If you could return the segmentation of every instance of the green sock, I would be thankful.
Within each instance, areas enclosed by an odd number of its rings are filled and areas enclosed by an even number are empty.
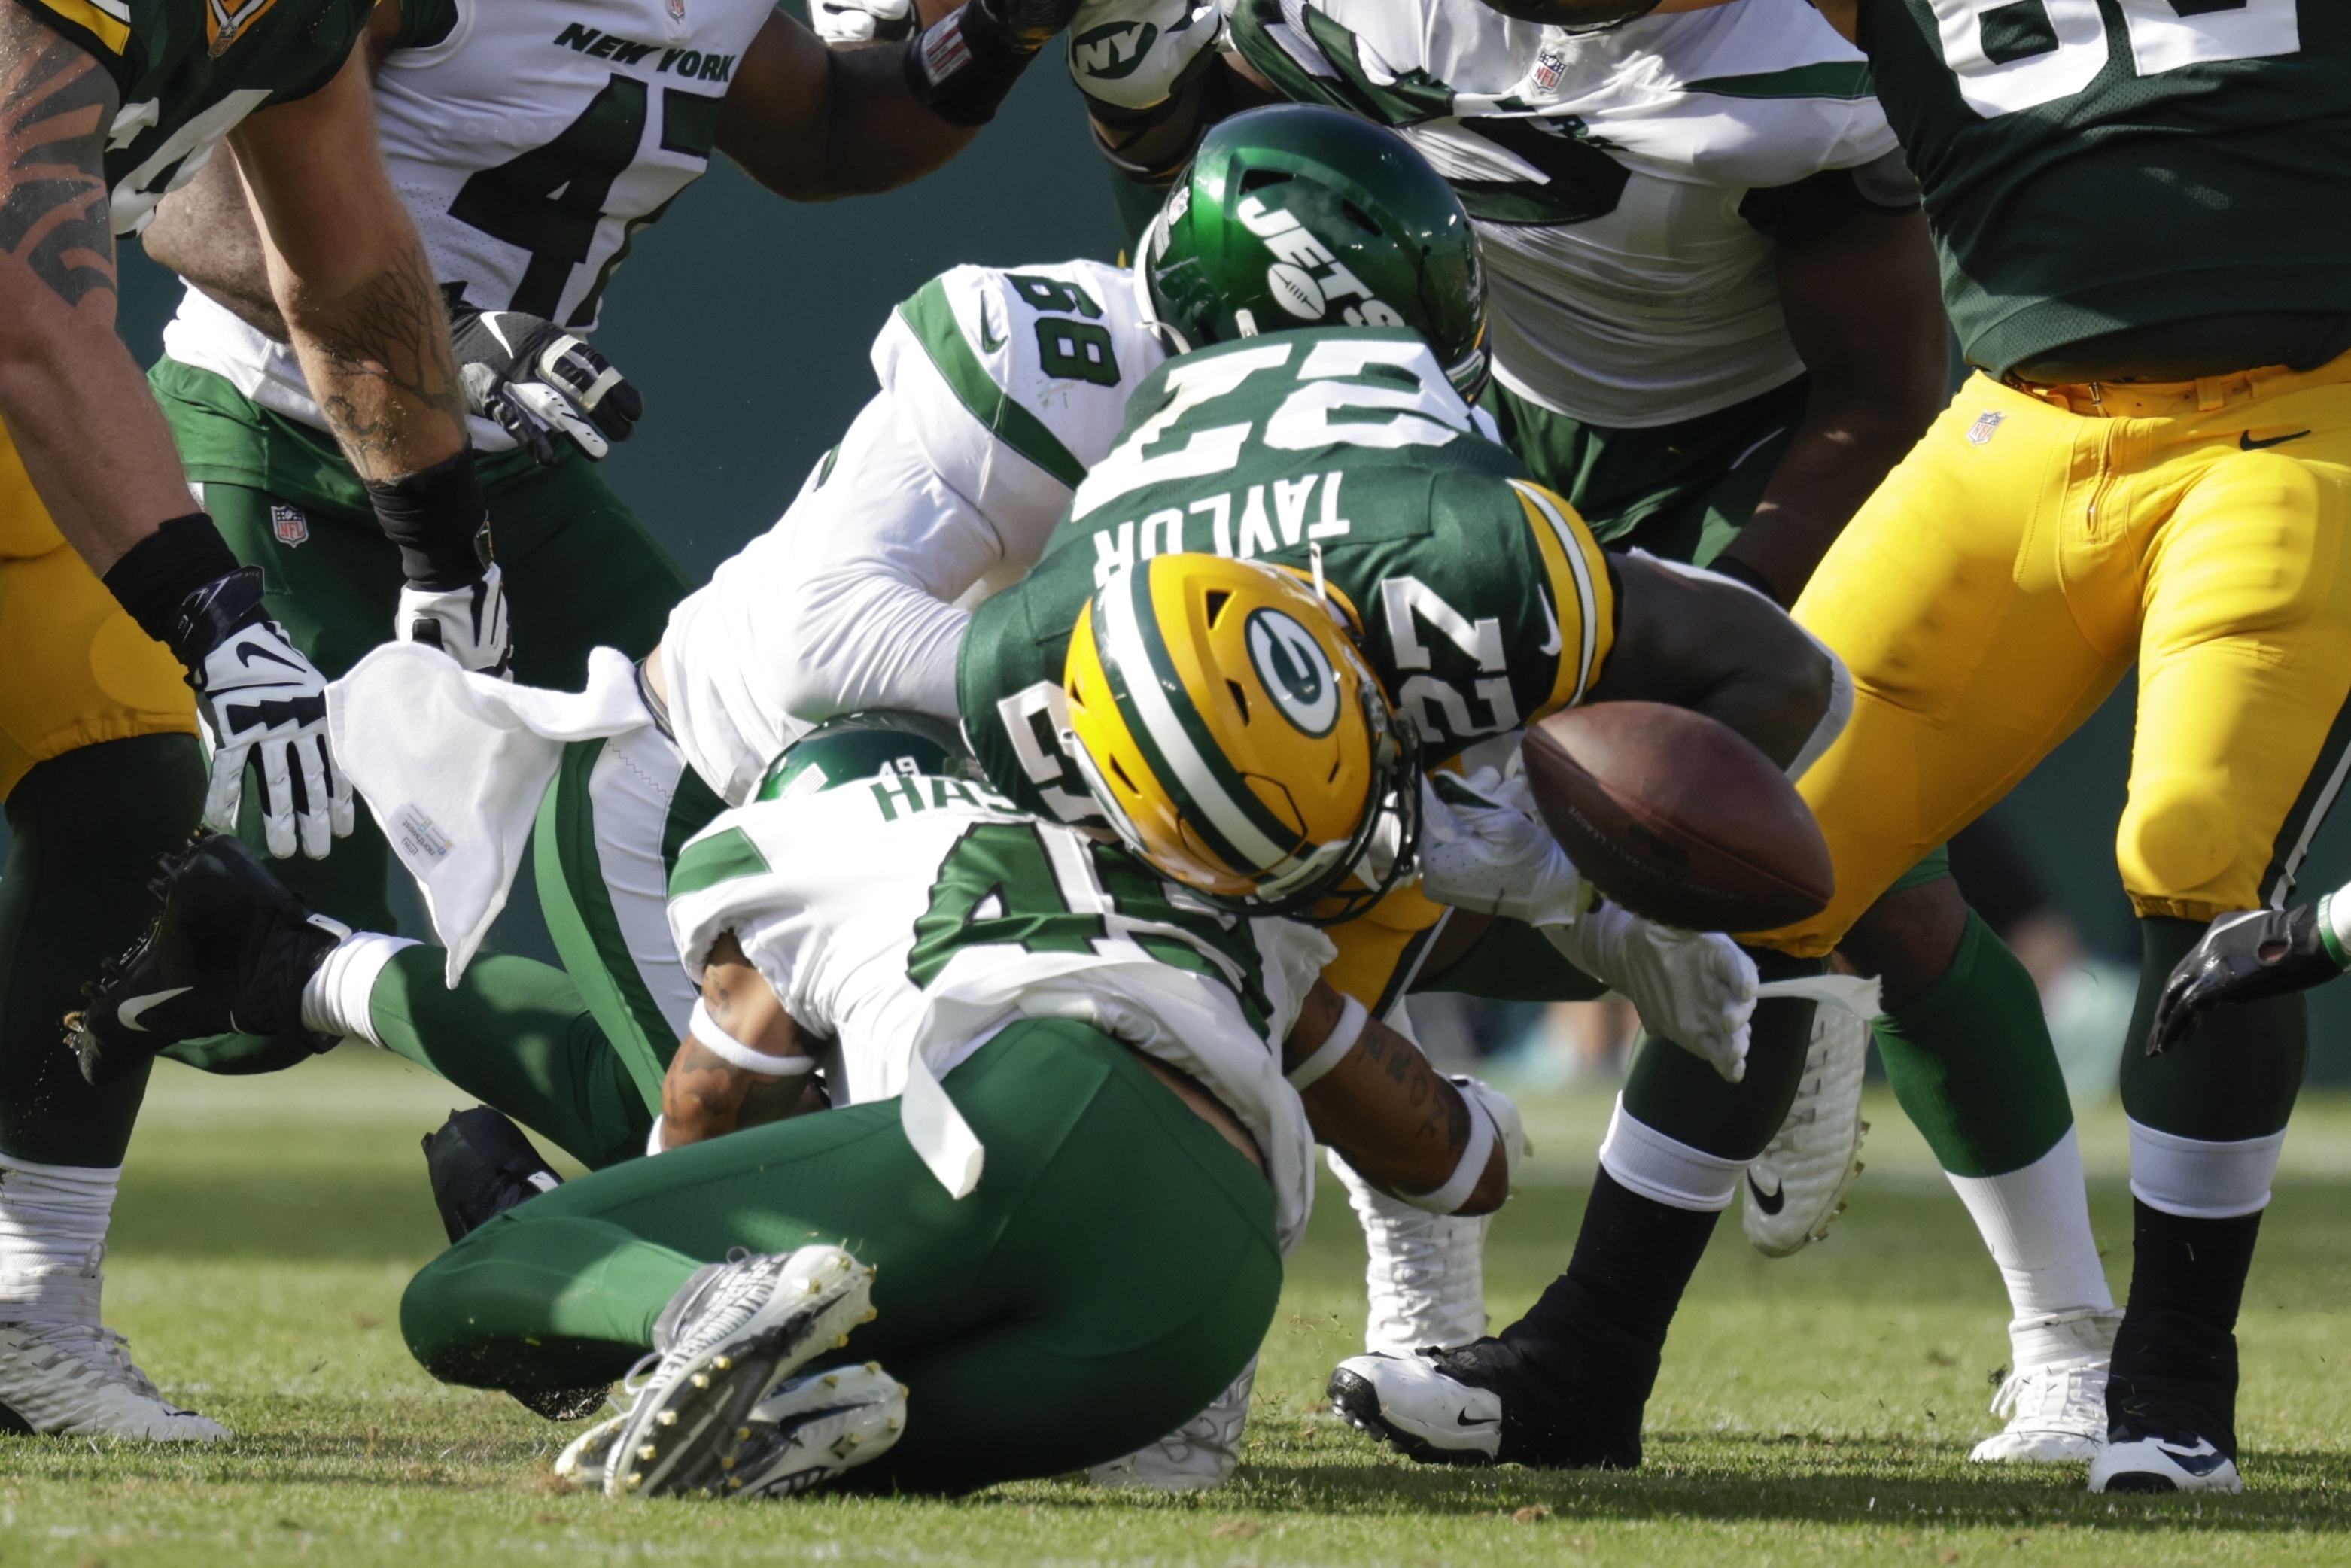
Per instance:
[[[2073,1124],[2073,1113],[2036,988],[2019,960],[1972,910],[1950,968],[1911,1002],[1877,1020],[1875,1035],[1896,1098],[1948,1173],[1972,1177],[1997,1176],[2022,1168],[2044,1155]]]
[[[37,765],[20,780],[5,805],[14,842],[0,885],[0,1152],[35,1163],[103,1168],[121,1164],[147,1082],[145,1066],[101,1089],[86,1084],[63,1039],[61,1019],[81,1004],[80,988],[99,977],[101,964],[125,952],[157,913],[148,888],[159,856],[183,846],[201,813],[206,777],[201,748],[193,737],[159,734],[86,747]]]
[[[2174,967],[2206,933],[2205,923],[2163,918],[2142,918],[2143,963],[2138,996],[2122,1056],[2121,1090],[2125,1109],[2134,1121],[2160,1132],[2207,1142],[2235,1142],[2269,1135],[2285,1126],[2307,1067],[2308,1012],[2302,994],[2210,1009],[2189,1039],[2154,1058],[2145,1052],[2154,1008]]]
[[[642,1155],[659,1103],[646,1098],[564,971],[518,956],[486,954],[474,959],[454,991],[444,984],[444,952],[435,946],[402,949],[385,967],[370,997],[370,1023],[382,1044],[518,1120],[593,1169]]]
[[[1814,1004],[1805,1000],[1772,999],[1760,1002],[1753,1014],[1745,1077],[1739,1084],[1725,1082],[1708,1063],[1666,1040],[1644,1036],[1622,1095],[1625,1111],[1642,1124],[1681,1143],[1724,1159],[1750,1160],[1760,1155],[1781,1127],[1796,1095],[1810,1042]],[[1764,981],[1823,972],[1823,962],[1750,948]]]

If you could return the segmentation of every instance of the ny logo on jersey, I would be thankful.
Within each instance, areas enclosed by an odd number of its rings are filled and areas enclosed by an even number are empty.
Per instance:
[[[219,57],[262,16],[271,9],[277,0],[205,0],[205,21],[210,56]]]

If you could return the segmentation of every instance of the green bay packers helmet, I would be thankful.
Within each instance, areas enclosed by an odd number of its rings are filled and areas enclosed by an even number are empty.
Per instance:
[[[1296,575],[1262,563],[1187,552],[1155,557],[1109,577],[1080,615],[1068,653],[1063,680],[1070,726],[1063,741],[1128,851],[1223,908],[1251,915],[1286,915],[1325,924],[1350,917],[1378,898],[1413,863],[1419,825],[1418,745],[1409,723],[1397,718],[1326,601]],[[1392,862],[1376,877],[1365,859],[1393,818]]]
[[[1144,238],[1136,270],[1155,319],[1181,352],[1262,333],[1322,326],[1409,327],[1427,340],[1457,392],[1474,399],[1489,374],[1486,286],[1471,220],[1450,187],[1398,134],[1356,117],[1316,105],[1276,105],[1233,115],[1210,130]]]
[[[785,749],[769,767],[752,797],[760,800],[794,798],[853,781],[909,775],[953,778],[984,782],[985,776],[956,726],[926,715],[895,710],[868,710],[834,718],[807,732]]]

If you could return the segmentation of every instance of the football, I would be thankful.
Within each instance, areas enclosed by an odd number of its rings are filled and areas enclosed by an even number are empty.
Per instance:
[[[1687,709],[1644,702],[1614,702],[1565,710],[1530,727],[1522,746],[1531,791],[1547,825],[1585,877],[1610,899],[1638,915],[1687,930],[1739,932],[1771,930],[1821,912],[1834,893],[1834,871],[1825,841],[1814,818],[1783,772],[1752,744],[1721,722]]]

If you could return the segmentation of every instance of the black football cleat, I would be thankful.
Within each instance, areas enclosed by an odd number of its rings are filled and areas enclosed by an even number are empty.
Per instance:
[[[563,1184],[559,1176],[513,1120],[489,1105],[478,1105],[464,1111],[453,1111],[441,1128],[421,1140],[434,1199],[452,1244],[498,1215]],[[609,1402],[609,1385],[578,1388],[507,1388],[522,1406],[550,1421],[574,1421],[594,1414]]]
[[[1408,1356],[1376,1353],[1349,1357],[1332,1373],[1327,1390],[1335,1409],[1352,1425],[1421,1463],[1467,1464],[1513,1463],[1545,1469],[1636,1469],[1642,1461],[1642,1415],[1660,1364],[1657,1348],[1615,1330],[1595,1330],[1592,1340],[1556,1341],[1536,1335],[1523,1323],[1456,1349],[1425,1349]]]
[[[2234,1333],[2190,1312],[2134,1303],[2126,1313],[2116,1339],[2106,1391],[2108,1442],[2091,1460],[2088,1490],[2093,1492],[2241,1492],[2244,1485],[2235,1461],[2237,1450],[2234,1414],[2240,1377]]]
[[[66,1018],[67,1038],[87,1082],[96,1085],[120,1080],[171,1044],[228,1032],[298,1040],[315,1051],[330,1049],[339,1039],[302,1028],[302,989],[327,953],[350,934],[348,927],[312,912],[233,836],[201,832],[185,850],[162,860],[162,875],[150,885],[162,906],[155,922],[128,953],[104,966],[102,977],[83,987],[86,1007]]]

